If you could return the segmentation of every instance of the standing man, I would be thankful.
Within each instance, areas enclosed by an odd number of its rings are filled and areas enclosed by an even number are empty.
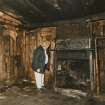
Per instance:
[[[49,47],[50,43],[47,41],[43,41],[45,42],[42,42],[40,46],[35,49],[34,49],[33,53],[32,66],[33,71],[34,71],[36,83],[36,86],[38,90],[42,89],[44,86],[44,75],[46,68],[47,70],[48,61],[47,48]]]

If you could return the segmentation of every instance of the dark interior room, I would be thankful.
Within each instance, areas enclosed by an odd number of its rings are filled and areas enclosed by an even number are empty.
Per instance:
[[[0,0],[0,105],[63,105],[105,105],[105,83],[104,79],[105,75],[105,29],[105,0]]]

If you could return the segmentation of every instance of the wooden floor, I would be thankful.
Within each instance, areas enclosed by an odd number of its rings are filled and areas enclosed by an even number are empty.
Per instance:
[[[0,105],[105,105],[105,102],[101,101],[97,101],[97,100],[91,97],[80,97],[80,99],[76,98],[72,98],[70,97],[64,96],[58,93],[56,93],[52,90],[46,89],[48,90],[39,91],[34,88],[34,87],[27,86],[23,87],[14,86],[10,87],[5,90],[1,91],[0,96]]]

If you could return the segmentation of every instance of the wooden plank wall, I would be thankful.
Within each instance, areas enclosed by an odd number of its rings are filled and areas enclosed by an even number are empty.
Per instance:
[[[57,39],[65,39],[70,38],[72,39],[75,38],[73,39],[78,38],[88,38],[89,36],[89,29],[88,25],[84,20],[82,23],[80,19],[78,22],[69,22],[71,21],[59,23],[59,25],[57,27]]]
[[[21,66],[19,72],[18,70],[19,75],[18,77],[20,78],[19,76],[20,76],[31,81],[31,82],[35,82],[34,74],[31,66],[32,64],[32,57],[33,51],[36,47],[40,45],[41,41],[44,41],[42,40],[46,39],[52,43],[51,46],[53,49],[54,47],[54,42],[56,35],[56,29],[55,27],[51,27],[47,28],[48,27],[44,28],[39,28],[30,32],[25,32],[25,31],[21,33],[20,32],[18,36],[17,47],[17,52],[21,59],[21,63],[23,63],[19,65]],[[54,72],[50,72],[53,70],[51,66],[52,65],[54,64],[50,62],[50,71],[45,73],[46,77],[45,75],[46,78],[45,79],[47,85],[50,79],[49,78],[49,76]],[[50,58],[52,59],[54,58],[52,58],[53,54],[51,55],[50,53]],[[21,72],[23,72],[24,75],[23,76]]]
[[[105,81],[103,81],[105,76],[105,19],[99,19],[96,21],[94,21],[90,23],[91,31],[91,33],[94,37],[94,41],[96,42],[95,45],[95,53],[96,51],[95,56],[95,64],[96,68],[95,66],[94,77],[94,89],[97,95],[105,95],[105,90],[104,92],[105,88]]]
[[[1,35],[0,36],[0,80],[5,80],[6,78],[6,71],[4,71],[3,58],[3,47],[2,34],[2,30],[0,30]]]
[[[29,32],[22,30],[17,30],[14,28],[7,29],[3,29],[1,30],[0,43],[0,49],[1,47],[0,54],[0,81],[4,81],[8,82],[13,83],[17,80],[20,79],[20,80],[24,79],[28,79],[30,82],[34,81],[35,83],[34,74],[31,67],[32,63],[32,59],[33,49],[35,49],[40,43],[43,39],[47,39],[48,40],[52,43],[51,46],[54,46],[54,44],[53,44],[55,39],[54,39],[56,35],[56,28],[52,27],[48,27],[50,28],[41,28],[34,30],[30,32]],[[47,83],[49,81],[48,79],[51,72],[50,71],[46,73],[46,79]],[[52,64],[53,66],[53,63]]]
[[[16,29],[11,27],[10,26],[10,30],[9,28],[7,29],[1,29],[0,34],[1,32],[0,37],[0,50],[1,48],[0,53],[0,57],[1,55],[0,60],[0,65],[1,63],[0,72],[0,81],[3,81],[12,80],[12,78],[14,78],[13,81],[15,79],[14,76],[16,75],[12,76],[12,73],[16,74],[13,72],[15,72],[13,68],[14,68],[13,57],[14,56],[16,52],[15,53],[16,47],[15,41],[17,33],[16,35]]]

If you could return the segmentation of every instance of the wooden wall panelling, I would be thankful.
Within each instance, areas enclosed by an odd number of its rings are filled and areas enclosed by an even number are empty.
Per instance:
[[[15,79],[14,70],[14,64],[13,60],[14,54],[14,42],[12,38],[10,38],[10,76],[11,80],[14,80]]]
[[[22,57],[22,62],[24,66],[24,78],[30,80],[34,81],[34,75],[32,69],[32,59],[33,49],[36,48],[36,42],[37,44],[36,40],[36,38],[37,40],[36,35],[33,35],[32,37],[31,33],[27,32],[29,33],[26,32],[23,32],[22,43],[22,49],[21,53]]]
[[[30,77],[33,83],[34,81],[35,83],[35,79],[34,74],[32,68],[32,62],[33,50],[36,48],[37,44],[37,34],[36,36],[37,32],[33,32],[35,33],[33,35],[29,35],[30,37],[30,43],[28,44],[30,44],[29,48],[30,46],[30,50],[29,54],[30,52],[29,57],[29,69]]]
[[[14,50],[15,54],[14,55],[14,62],[15,68],[14,66],[16,79],[23,78],[24,76],[24,69],[23,56],[23,50],[22,52],[23,48],[23,43],[22,45],[23,41],[22,43],[23,39],[23,32],[21,31],[17,31],[17,35],[15,44],[16,48]]]
[[[26,32],[24,30],[23,34],[22,43],[22,56],[24,67],[24,78],[27,78],[27,73],[26,60]]]
[[[25,49],[26,59],[25,57],[26,63],[25,61],[26,71],[26,77],[29,78],[29,51],[30,51],[29,47],[29,43],[30,39],[29,41],[29,35],[26,34],[26,36],[25,41],[26,39]]]
[[[50,83],[52,83],[48,86],[54,87],[54,68],[55,64],[54,66],[55,62],[54,61],[55,57],[54,59],[55,53],[54,51],[50,51]],[[55,38],[52,42],[51,40],[51,49],[54,50],[55,48]]]
[[[10,36],[8,34],[5,34],[8,33],[8,30],[2,30],[5,31],[3,35],[3,50],[5,51],[3,53],[4,54],[4,58],[3,58],[4,59],[4,62],[3,63],[5,64],[5,71],[6,71],[6,73],[3,73],[7,75],[6,78],[9,81],[10,80]],[[7,31],[7,32],[6,31]],[[6,33],[5,33],[6,32]]]
[[[5,65],[4,60],[4,56],[3,51],[4,53],[4,49],[3,46],[4,48],[3,37],[3,32],[4,31],[0,30],[0,81],[6,80],[7,79],[6,76],[7,78],[5,67],[4,63]]]
[[[4,30],[2,44],[0,41],[0,46],[2,46],[3,50],[3,59],[0,59],[4,61],[2,62],[0,62],[4,65],[3,69],[5,70],[1,71],[0,69],[0,73],[2,72],[3,75],[0,78],[0,80],[4,80],[4,79],[12,82],[12,80],[16,80],[20,78],[23,78],[28,79],[32,81],[35,81],[34,77],[34,73],[33,73],[31,65],[32,65],[32,59],[33,49],[37,47],[39,45],[43,38],[49,40],[52,44],[51,43],[51,48],[54,49],[54,43],[56,31],[56,29],[52,27],[49,28],[44,28],[36,30],[32,33],[34,34],[32,36],[31,32],[22,31],[14,32],[17,30],[12,30],[12,36],[10,32],[9,34],[10,29],[8,30]],[[53,60],[52,60],[54,57],[53,53],[50,52],[50,64],[51,63],[50,67],[50,71],[48,72],[46,72],[46,79],[45,77],[46,85],[49,81],[49,77],[53,72]],[[20,60],[20,64],[19,62]]]
[[[12,82],[11,80],[15,80],[14,67],[14,57],[16,46],[15,42],[16,42],[11,35],[10,31],[12,31],[9,29],[5,30],[3,30],[3,41],[2,39],[3,43],[3,56],[4,54],[3,61],[3,65],[5,66],[4,69],[5,73],[4,74],[6,75],[6,79],[7,81],[11,81]],[[14,35],[15,38],[15,34],[11,34]],[[15,30],[11,30],[13,31],[15,31]]]
[[[95,55],[96,53],[95,59],[96,65],[95,63],[94,78],[94,88],[95,86],[94,90],[97,95],[104,95],[105,93],[103,90],[105,89],[104,80],[103,82],[103,77],[105,77],[104,67],[105,63],[104,59],[105,57],[104,51],[105,52],[104,46],[105,48],[104,43],[105,36],[104,32],[105,28],[104,30],[105,20],[100,21],[102,20],[98,21],[95,21],[91,23],[92,27],[92,30],[91,30],[93,37],[94,35],[94,40],[96,40],[95,48],[96,50]]]
[[[101,39],[97,39],[97,46],[98,60],[98,68],[99,72],[98,77],[99,80],[97,81],[100,83],[96,83],[100,85],[98,86],[99,88],[99,93],[97,94],[105,95],[105,90],[104,92],[105,88],[105,82],[103,80],[105,76],[105,68],[104,70],[105,66],[104,67],[105,63],[105,59],[104,61],[105,57],[105,38],[99,38]]]
[[[32,71],[32,53],[33,53],[33,51],[32,48],[34,48],[36,45],[35,46],[36,38],[34,38],[32,39],[32,36],[30,35],[30,33],[26,37],[28,39],[26,41],[27,44],[26,44],[26,56],[27,56],[26,63],[27,64],[27,75],[30,80],[33,80],[33,71]],[[35,37],[35,36],[34,36]],[[33,41],[32,41],[33,40]]]
[[[83,23],[79,22],[81,23],[64,23],[57,26],[57,37],[55,38],[60,39],[74,38],[81,38],[79,37],[84,38],[89,37],[89,30],[88,23],[84,22]]]

